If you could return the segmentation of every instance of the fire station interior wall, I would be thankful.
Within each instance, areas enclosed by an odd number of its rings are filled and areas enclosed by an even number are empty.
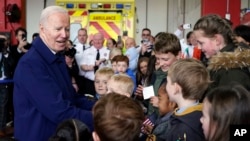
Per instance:
[[[156,35],[159,32],[164,31],[173,32],[177,29],[178,25],[185,23],[189,23],[193,26],[197,20],[201,15],[201,0],[156,0],[142,0],[136,0],[137,25],[136,30],[136,40],[139,45],[141,37],[141,30],[146,27],[151,29],[152,35]],[[26,26],[28,33],[28,40],[31,41],[31,37],[34,32],[38,32],[38,24],[40,13],[44,6],[44,1],[38,0],[26,0],[26,16],[27,14],[26,22]],[[246,8],[249,4],[249,0],[241,0],[242,2],[241,7]],[[53,5],[55,4],[55,0],[46,0],[46,6]],[[192,30],[192,28],[184,31],[183,38],[188,31]]]
[[[202,0],[202,15],[206,15],[212,13],[216,13],[223,17],[231,18],[229,19],[233,22],[233,27],[234,27],[239,24],[240,24],[240,10],[241,2],[238,0],[219,0],[221,1],[215,0]]]
[[[201,12],[201,7],[200,9],[201,4],[201,0],[157,0],[157,2],[154,0],[137,0],[136,2],[137,6],[138,20],[138,25],[137,29],[138,29],[137,39],[141,37],[141,30],[145,27],[151,29],[152,33],[152,35],[156,35],[159,32],[164,31],[173,32],[177,29],[179,25],[186,23],[190,23],[191,25],[195,25],[194,24],[200,16]],[[183,35],[184,35],[189,31],[192,29],[188,29],[190,30],[185,30]]]
[[[10,37],[12,45],[17,43],[15,38],[12,38],[15,36],[14,31],[15,29],[19,27],[27,25],[26,24],[26,9],[25,4],[26,0],[1,0],[0,5],[1,12],[0,13],[0,32],[6,34],[8,34]],[[10,10],[14,10],[11,8],[7,6],[12,6],[15,4],[17,7],[13,9],[16,10],[20,9],[19,10],[21,11],[17,13],[21,15],[17,15],[17,14],[12,15]],[[13,16],[14,17],[20,17],[20,19],[15,19],[14,21],[11,17]],[[13,13],[15,13],[14,11]],[[7,13],[9,14],[6,14]],[[8,15],[10,16],[7,16]]]
[[[157,2],[154,0],[136,0],[137,19],[136,32],[136,40],[139,45],[141,37],[141,30],[146,27],[151,29],[153,36],[159,32],[164,31],[174,32],[180,24],[185,23],[190,23],[193,25],[200,16],[200,0],[194,0],[190,1],[186,0],[157,0]],[[26,19],[28,35],[28,40],[31,41],[31,37],[34,32],[38,32],[38,27],[39,17],[44,5],[43,1],[37,0],[27,0],[27,17]],[[53,5],[55,4],[55,0],[47,0],[46,6]]]
[[[32,42],[32,34],[36,32],[39,32],[39,20],[41,12],[44,7],[44,1],[42,0],[26,0],[27,3],[25,4],[27,5],[26,8],[27,8],[26,11],[27,11],[26,14],[27,15],[26,22],[26,27],[28,35],[27,34],[28,40],[28,41]],[[52,5],[54,5],[55,1],[53,0],[47,0],[47,4],[46,4],[47,6]]]
[[[26,21],[27,25],[27,27],[26,25],[28,34],[28,40],[31,41],[32,35],[35,32],[39,32],[39,19],[41,12],[43,8],[43,1],[37,0],[27,0],[27,14],[26,12],[27,18],[26,17],[27,23]]]
[[[249,10],[250,6],[250,0],[241,0],[241,9],[248,8]],[[242,17],[244,13],[241,13],[240,17],[241,16]]]

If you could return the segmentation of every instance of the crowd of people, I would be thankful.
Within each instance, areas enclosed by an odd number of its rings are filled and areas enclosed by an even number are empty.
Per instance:
[[[141,30],[141,42],[137,44],[135,39],[131,37],[121,37],[117,40],[112,38],[106,39],[106,46],[104,36],[101,32],[95,33],[92,39],[88,39],[88,31],[84,28],[79,28],[77,36],[78,41],[74,43],[69,39],[70,33],[70,18],[66,9],[58,6],[48,6],[41,12],[39,24],[39,33],[34,34],[32,43],[27,42],[27,31],[23,28],[18,28],[15,33],[18,44],[11,47],[8,35],[0,35],[1,46],[0,55],[1,80],[0,87],[0,138],[7,135],[6,123],[13,119],[14,134],[13,139],[20,141],[56,141],[60,140],[71,141],[172,141],[180,140],[187,141],[230,141],[230,125],[237,125],[250,124],[250,64],[249,60],[250,46],[250,27],[245,25],[238,25],[234,28],[229,21],[215,14],[204,16],[197,20],[192,31],[187,34],[186,38],[182,38],[184,28],[181,24],[174,33],[163,31],[153,36],[149,27]]]

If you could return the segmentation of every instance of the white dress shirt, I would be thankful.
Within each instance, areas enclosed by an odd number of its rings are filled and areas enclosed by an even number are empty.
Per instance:
[[[96,57],[97,53],[97,49],[93,46],[89,47],[91,48],[86,49],[83,53],[83,58],[80,63],[80,67],[82,65],[95,65]],[[101,59],[105,58],[107,61],[109,58],[110,49],[109,51],[106,47],[102,47],[100,50],[99,48],[100,58]],[[94,73],[94,69],[93,71],[86,71],[84,75],[86,78],[91,80],[94,81],[94,77],[95,77]],[[100,68],[106,66],[106,64],[102,63],[101,63],[99,67]]]
[[[79,43],[77,43],[75,47],[76,51],[75,58],[77,63],[79,67],[79,74],[80,76],[84,76],[85,75],[85,71],[83,71],[80,67],[81,60],[83,60],[83,55],[84,49],[83,48],[83,44]],[[89,48],[91,47],[89,45],[85,44],[85,51],[88,47]]]

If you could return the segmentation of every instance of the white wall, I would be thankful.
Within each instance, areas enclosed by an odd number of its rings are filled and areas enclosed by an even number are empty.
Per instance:
[[[241,8],[248,8],[250,5],[250,0],[241,0]]]
[[[38,32],[39,30],[39,20],[41,12],[44,7],[44,3],[43,2],[45,1],[41,0],[26,0],[26,16],[27,14],[26,21],[26,27],[28,34],[28,41],[31,41],[32,39],[32,35],[34,32]],[[53,5],[55,4],[55,0],[47,0],[47,5],[46,3],[47,7],[49,5]]]
[[[241,9],[246,8],[248,8],[249,10],[250,6],[250,0],[241,0]],[[244,14],[244,12],[240,14],[241,18]]]
[[[145,27],[150,28],[152,32],[152,35],[156,35],[159,32],[163,31],[174,32],[177,28],[180,25],[184,23],[191,23],[193,26],[197,20],[200,16],[201,12],[201,0],[156,0],[144,0],[137,0],[136,2],[137,6],[138,20],[139,18],[138,29],[139,33],[137,33],[137,39],[140,39],[141,35],[141,30]],[[184,31],[184,35],[189,31],[192,29]]]
[[[152,35],[154,35],[161,31],[166,31],[167,23],[167,1],[165,0],[157,0],[157,2],[154,0],[137,0],[136,2],[138,21],[139,21],[137,27],[137,43],[139,43],[139,41],[141,38],[141,33],[142,29],[146,27],[150,29],[151,29]]]

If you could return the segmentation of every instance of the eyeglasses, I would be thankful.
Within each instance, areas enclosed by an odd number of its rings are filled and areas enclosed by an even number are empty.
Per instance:
[[[142,36],[150,36],[150,34],[142,34]]]

